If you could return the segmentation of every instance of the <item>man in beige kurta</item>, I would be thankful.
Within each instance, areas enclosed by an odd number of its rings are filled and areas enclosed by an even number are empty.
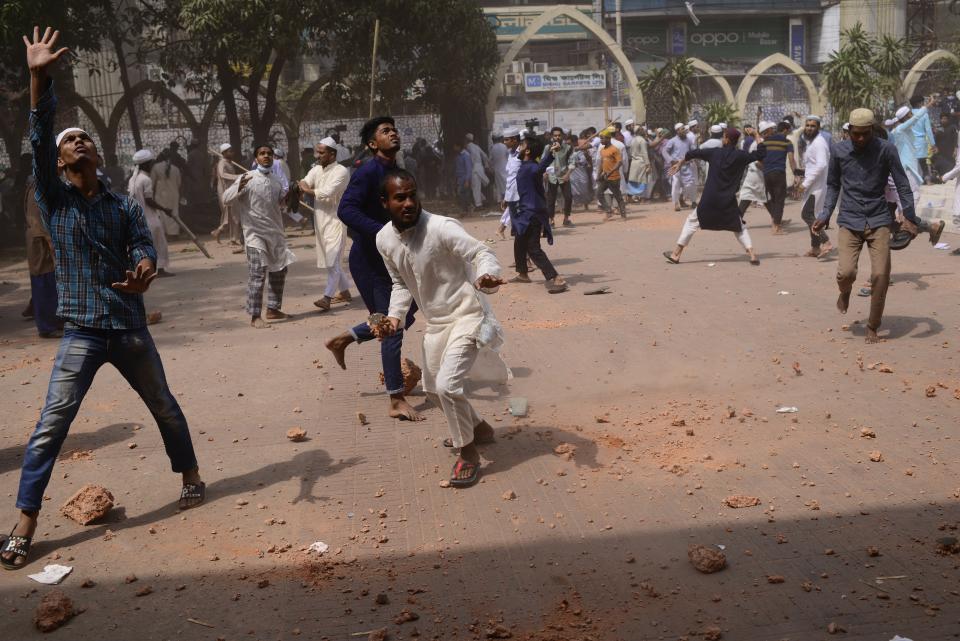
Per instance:
[[[238,214],[230,204],[224,201],[224,193],[237,179],[240,175],[234,167],[235,153],[229,143],[225,143],[220,146],[221,157],[217,164],[214,180],[216,184],[221,213],[220,225],[211,234],[219,244],[221,234],[227,230],[230,243],[236,245],[241,245],[241,227]]]
[[[315,234],[318,268],[327,270],[327,281],[323,297],[314,302],[315,306],[324,312],[329,310],[332,302],[345,302],[351,299],[349,290],[351,285],[349,278],[343,269],[341,260],[346,238],[345,226],[337,216],[337,210],[342,196],[349,182],[350,172],[337,162],[337,148],[334,140],[328,136],[315,146],[314,153],[317,162],[299,184],[301,192],[314,196]]]

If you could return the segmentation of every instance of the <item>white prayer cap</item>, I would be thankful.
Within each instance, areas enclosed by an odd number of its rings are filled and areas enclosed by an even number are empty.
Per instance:
[[[676,123],[674,127],[675,131],[677,131],[681,129],[685,126],[683,123]]]
[[[318,144],[323,145],[323,146],[336,149],[336,142],[333,138],[328,136],[320,140]]]
[[[699,120],[693,119],[687,123],[687,127],[691,127],[696,126],[699,124],[698,121]]]
[[[768,121],[761,121],[758,128],[761,133],[769,129],[775,128],[775,123]]]
[[[468,133],[465,135],[465,139],[468,141],[472,142],[474,140],[474,136],[472,133]]]
[[[897,110],[895,116],[897,120],[903,119],[904,117],[908,116],[911,112],[910,108],[906,106],[903,106]]]
[[[515,127],[509,127],[502,130],[502,135],[504,138],[519,137],[521,132],[519,128]]]
[[[625,121],[624,125],[627,126],[635,124],[635,120],[633,119],[629,119]]]
[[[897,119],[893,118],[884,121],[884,123],[883,123],[885,127],[890,127],[896,123],[897,123]]]
[[[60,144],[62,140],[68,133],[77,132],[86,133],[84,130],[76,127],[69,127],[60,132],[56,137],[55,142],[57,148],[59,149]]]
[[[845,131],[849,131],[850,125],[850,124],[851,123],[847,122],[842,125],[842,129]]]
[[[284,156],[284,154],[282,150],[278,148],[274,148],[273,150],[275,158],[281,158],[281,160]]]
[[[728,127],[727,123],[723,122],[719,123],[718,122],[718,126],[722,129],[726,129]]]
[[[711,134],[715,134],[722,133],[724,128],[718,124],[716,125],[712,125],[709,130]]]
[[[805,118],[804,120],[807,121],[813,120],[819,124],[822,124],[822,120],[819,116],[812,114],[808,114]]]
[[[133,154],[132,161],[134,165],[140,165],[155,159],[155,156],[153,151],[149,149],[140,149]]]
[[[219,150],[221,154],[232,147],[233,146],[229,143],[224,143],[219,146]]]

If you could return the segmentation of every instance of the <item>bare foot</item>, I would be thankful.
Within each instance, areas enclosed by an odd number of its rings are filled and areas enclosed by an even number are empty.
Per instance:
[[[269,320],[282,320],[290,318],[291,316],[279,310],[274,310],[268,308],[266,314],[266,318]]]
[[[877,330],[868,326],[866,328],[865,342],[869,344],[879,343],[880,340],[877,334]]]
[[[252,317],[251,322],[252,327],[257,329],[266,328],[270,326],[263,318],[259,317]]]
[[[491,443],[495,441],[494,434],[494,430],[484,419],[474,427],[474,438],[473,443],[478,444]]]
[[[821,258],[825,257],[830,254],[833,249],[832,245],[828,243],[827,245],[822,245],[819,253],[816,258]]]
[[[399,419],[413,421],[421,421],[426,418],[416,411],[406,400],[402,394],[396,394],[391,396],[389,417]]]
[[[33,537],[37,526],[38,512],[31,512],[21,511],[18,522],[12,533],[15,536]],[[22,557],[12,552],[2,554],[3,559],[8,562],[12,562],[17,567],[24,565],[28,558]]]
[[[838,298],[837,303],[837,308],[841,314],[846,314],[848,309],[850,296],[850,292],[843,293],[841,292]]]
[[[345,351],[348,346],[356,340],[353,337],[349,332],[345,332],[325,342],[325,347],[332,352],[335,359],[338,364],[342,369],[346,370],[345,359]]]

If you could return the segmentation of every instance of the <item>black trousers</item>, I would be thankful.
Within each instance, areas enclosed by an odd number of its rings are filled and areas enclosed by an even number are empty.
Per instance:
[[[557,272],[542,248],[540,240],[543,229],[543,224],[539,218],[533,217],[523,234],[517,234],[514,238],[514,249],[515,263],[518,273],[526,273],[527,260],[528,256],[541,271],[546,280],[551,280],[558,276]]]
[[[822,244],[829,244],[829,237],[822,228],[819,232],[814,232],[812,227],[816,219],[816,206],[815,197],[811,195],[807,199],[803,207],[801,214],[802,219],[807,225],[810,231],[811,239],[811,248],[818,251]]]
[[[625,218],[625,206],[622,195],[620,179],[613,180],[599,179],[597,193],[600,207],[608,214],[612,212],[612,208],[606,198],[605,191],[609,188],[618,206],[619,214]]]
[[[556,212],[556,202],[558,191],[562,193],[564,201],[563,208],[563,214],[564,218],[568,218],[571,214],[572,202],[572,193],[569,181],[565,181],[559,184],[548,181],[546,197],[549,215],[552,220]]]
[[[763,174],[766,189],[768,196],[766,207],[775,225],[781,225],[787,192],[786,172],[776,171]]]

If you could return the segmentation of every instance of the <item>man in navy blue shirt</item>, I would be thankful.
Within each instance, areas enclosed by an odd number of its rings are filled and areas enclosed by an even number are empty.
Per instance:
[[[380,184],[387,171],[396,167],[396,156],[401,146],[400,137],[393,118],[382,116],[370,120],[363,125],[360,134],[361,142],[373,155],[354,172],[339,204],[338,217],[347,227],[352,243],[349,255],[349,265],[352,277],[364,303],[370,313],[387,314],[393,284],[376,245],[376,235],[391,219],[381,203]],[[424,419],[405,399],[401,359],[403,330],[381,340],[381,352],[384,380],[390,399],[390,417],[416,421]],[[338,364],[345,370],[345,349],[353,342],[363,343],[376,338],[367,322],[363,322],[326,342],[326,346],[333,354]],[[413,304],[407,317],[405,327],[411,325],[417,307]]]
[[[768,131],[761,132],[767,151],[766,156],[761,164],[768,197],[766,207],[772,219],[774,235],[782,233],[782,220],[787,192],[786,165],[788,159],[792,170],[796,172],[793,143],[788,140],[786,135],[791,129],[790,123],[784,121],[776,125],[776,133],[771,135]]]
[[[895,221],[885,197],[888,176],[893,178],[903,210],[904,220],[901,227],[915,237],[920,223],[915,214],[913,193],[895,146],[875,135],[874,113],[868,109],[854,109],[850,115],[849,139],[834,145],[829,165],[825,204],[812,227],[813,234],[826,227],[839,200],[838,270],[836,278],[840,292],[836,307],[843,315],[847,312],[852,286],[856,280],[858,259],[864,245],[868,248],[871,264],[871,303],[866,335],[867,343],[878,343],[877,331],[880,327],[891,270],[890,253],[891,227]]]
[[[205,490],[201,480],[186,420],[167,383],[160,357],[147,328],[142,295],[156,276],[156,253],[141,207],[133,199],[110,192],[97,176],[98,150],[89,135],[78,127],[69,128],[54,136],[57,99],[47,69],[68,50],[54,48],[60,33],[47,28],[43,36],[35,26],[32,41],[25,37],[31,99],[30,138],[34,153],[35,196],[44,226],[49,230],[55,253],[55,267],[59,301],[57,314],[65,323],[64,335],[53,366],[45,403],[24,455],[16,506],[20,511],[18,523],[0,549],[0,566],[14,570],[26,565],[41,506],[54,465],[70,427],[100,366],[110,362],[138,393],[157,422],[173,471],[182,474],[180,508],[192,507],[203,501]]]

